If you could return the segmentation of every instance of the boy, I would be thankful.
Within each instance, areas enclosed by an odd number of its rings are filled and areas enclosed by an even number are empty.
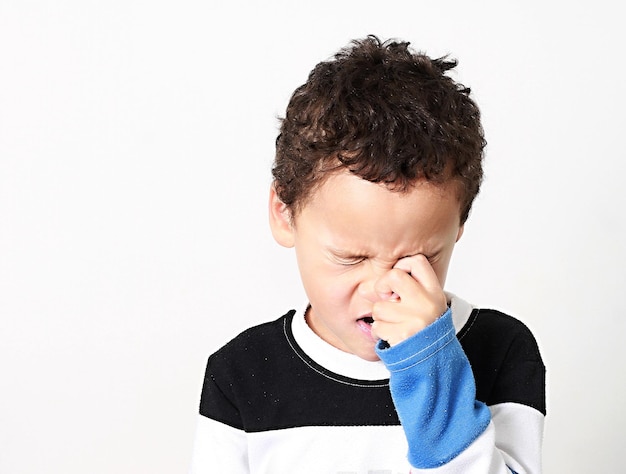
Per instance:
[[[481,183],[484,140],[479,111],[465,88],[445,75],[456,63],[412,52],[407,43],[383,42],[370,35],[336,54],[333,60],[319,63],[291,98],[278,138],[269,206],[271,231],[278,244],[294,248],[309,304],[272,322],[247,330],[210,357],[202,393],[193,472],[198,473],[536,473],[540,471],[542,429],[545,412],[544,367],[533,336],[522,323],[497,311],[472,308],[469,304],[443,290],[448,264]]]

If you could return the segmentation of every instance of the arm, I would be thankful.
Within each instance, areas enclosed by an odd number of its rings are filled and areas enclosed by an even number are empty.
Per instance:
[[[217,383],[212,368],[212,357],[208,363],[201,397],[199,418],[197,424],[191,470],[191,474],[205,474],[217,472],[229,472],[245,474],[249,472],[246,434],[243,428],[239,412]]]
[[[209,418],[200,415],[197,424],[190,474],[208,474],[217,472],[224,473],[248,473],[247,446],[244,432]]]
[[[519,403],[500,403],[489,408],[481,402],[475,400],[475,383],[469,363],[456,337],[449,309],[441,318],[411,338],[390,348],[380,343],[377,352],[390,371],[390,385],[392,396],[409,444],[409,460],[416,473],[426,468],[431,473],[466,472],[489,473],[539,473],[541,469],[541,443],[543,427],[543,415],[538,410]]]
[[[376,351],[391,372],[390,385],[391,393],[409,444],[409,462],[416,468],[429,468],[438,467],[449,462],[470,446],[486,429],[490,421],[489,409],[482,403],[475,400],[475,387],[471,369],[456,337],[449,308],[439,319],[410,338],[388,348],[381,340]]]
[[[482,473],[540,473],[540,455],[543,415],[537,410],[521,403],[498,403],[489,408],[477,400],[474,377],[468,360],[456,337],[449,308],[441,317],[432,318],[434,303],[440,299],[436,281],[426,267],[419,262],[404,261],[403,268],[413,281],[414,290],[406,278],[396,275],[394,283],[390,277],[384,277],[379,285],[383,292],[393,292],[396,297],[385,301],[376,308],[374,318],[381,321],[377,333],[381,339],[393,341],[390,345],[381,340],[376,351],[390,371],[390,386],[395,405],[409,445],[409,460],[416,473],[426,469],[431,473],[473,472]],[[524,368],[505,367],[505,378],[524,377]],[[419,302],[420,298],[427,301],[410,307],[409,302]],[[412,312],[415,316],[405,324],[406,316]],[[512,344],[510,353],[517,351]]]

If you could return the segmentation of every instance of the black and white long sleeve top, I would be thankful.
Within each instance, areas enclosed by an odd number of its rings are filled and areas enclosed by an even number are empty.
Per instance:
[[[495,310],[474,308],[458,297],[449,294],[450,308],[442,317],[416,335],[389,349],[382,344],[376,349],[382,360],[370,362],[336,349],[318,337],[306,324],[303,312],[290,311],[277,320],[248,329],[209,357],[202,393],[192,467],[192,473],[292,474],[348,473],[369,474],[423,473],[532,474],[541,473],[541,449],[545,408],[545,369],[533,333],[520,321]]]

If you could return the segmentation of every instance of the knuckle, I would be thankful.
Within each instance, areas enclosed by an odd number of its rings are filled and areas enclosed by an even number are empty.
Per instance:
[[[395,269],[390,270],[388,274],[389,280],[392,285],[397,285],[402,282],[405,277],[406,279],[407,273],[408,275],[407,271],[395,268]]]

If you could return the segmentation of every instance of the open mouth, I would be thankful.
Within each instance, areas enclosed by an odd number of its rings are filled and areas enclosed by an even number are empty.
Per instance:
[[[359,319],[359,320],[364,322],[369,325],[371,325],[374,321],[374,320],[371,316],[367,316],[365,317]]]

